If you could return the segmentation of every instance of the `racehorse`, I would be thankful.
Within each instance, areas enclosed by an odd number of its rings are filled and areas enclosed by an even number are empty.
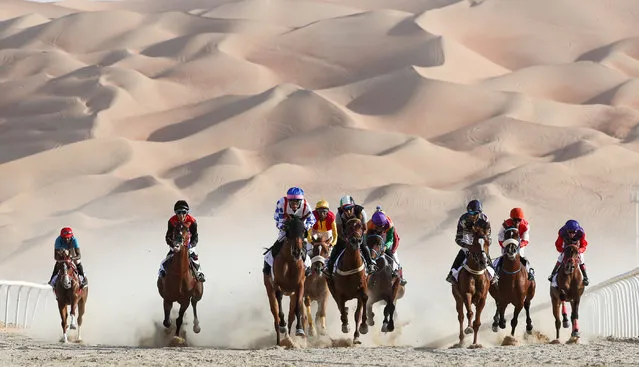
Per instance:
[[[76,329],[75,317],[77,309],[78,314],[77,321],[77,331],[78,329],[77,342],[81,341],[81,329],[85,307],[88,296],[88,285],[80,289],[80,284],[78,272],[69,251],[70,250],[56,250],[55,255],[56,261],[60,264],[54,289],[57,301],[58,308],[61,318],[61,323],[63,335],[60,341],[64,343],[68,342],[67,328]],[[70,314],[71,318],[69,327],[67,322],[68,314],[68,305],[71,309]]]
[[[158,290],[160,295],[163,299],[164,317],[163,324],[166,329],[171,327],[170,313],[174,302],[178,302],[180,306],[178,316],[176,320],[176,327],[175,336],[179,337],[181,326],[183,322],[184,315],[190,304],[192,305],[194,318],[193,329],[194,333],[200,333],[200,328],[197,313],[197,304],[201,299],[203,295],[203,284],[197,281],[194,275],[190,262],[190,256],[189,252],[190,242],[190,233],[188,227],[180,224],[176,229],[174,235],[175,245],[172,249],[173,257],[169,260],[165,266],[166,270],[166,276],[158,278],[157,283]]]
[[[276,335],[276,344],[280,345],[281,338],[280,334],[290,335],[293,319],[297,318],[296,329],[296,336],[305,336],[304,328],[303,303],[305,277],[304,254],[305,225],[299,217],[291,216],[285,223],[286,238],[279,252],[274,255],[272,274],[264,274],[264,283],[269,300],[271,312],[273,316]],[[283,295],[288,295],[290,300],[289,311],[289,326],[287,330],[282,307],[282,301]]]
[[[468,347],[472,349],[483,347],[477,343],[478,333],[481,323],[481,313],[485,305],[490,283],[487,272],[487,256],[489,249],[489,239],[487,235],[486,224],[484,220],[480,219],[472,226],[473,242],[468,248],[466,263],[463,266],[458,275],[458,281],[452,285],[452,292],[456,301],[456,306],[459,324],[459,343],[460,347],[464,338],[464,333],[469,334],[474,332],[474,337],[473,344]],[[468,325],[466,329],[463,328],[464,320],[464,304],[467,312]],[[471,304],[475,304],[475,318],[470,327],[473,314]]]
[[[505,313],[506,308],[510,303],[515,307],[511,324],[511,336],[514,336],[515,330],[518,323],[518,317],[522,307],[526,310],[526,330],[528,334],[532,334],[533,325],[530,316],[530,303],[535,294],[536,287],[536,283],[528,279],[528,275],[525,266],[522,264],[520,254],[520,241],[518,229],[515,227],[511,227],[504,230],[504,255],[502,255],[502,264],[497,284],[490,286],[490,294],[495,300],[497,308],[493,319],[492,330],[497,333],[498,327],[502,329],[506,328]]]
[[[368,302],[367,278],[364,261],[360,252],[360,246],[363,240],[364,226],[362,222],[357,218],[350,218],[345,225],[345,238],[339,237],[337,241],[343,241],[344,250],[336,261],[335,270],[332,277],[328,279],[328,283],[329,289],[338,307],[341,316],[342,328],[343,333],[349,333],[348,316],[348,309],[345,304],[349,300],[357,298],[357,308],[354,314],[355,324],[355,328],[353,344],[361,344],[359,338],[360,334],[367,334],[368,330],[366,310],[367,300]]]
[[[559,337],[560,327],[562,323],[560,320],[560,305],[563,318],[563,328],[569,328],[566,309],[565,302],[569,301],[571,305],[571,312],[572,330],[571,337],[575,338],[579,338],[578,314],[580,299],[583,293],[584,289],[582,274],[578,267],[580,263],[579,248],[575,245],[567,245],[564,249],[562,262],[557,272],[556,279],[557,287],[551,286],[550,293],[556,330],[556,339],[552,343],[554,344],[559,343]]]
[[[398,299],[402,298],[405,292],[405,287],[401,285],[399,277],[393,274],[392,257],[388,256],[384,251],[384,241],[381,235],[375,234],[368,234],[366,241],[371,253],[371,257],[376,263],[378,271],[368,276],[368,290],[369,300],[367,304],[368,325],[374,326],[374,318],[373,305],[379,301],[384,301],[386,304],[384,308],[384,318],[381,330],[383,332],[393,332],[395,327],[394,324],[395,304]]]
[[[318,236],[313,238],[311,258],[311,274],[306,279],[304,285],[304,302],[306,309],[306,317],[308,321],[308,331],[310,336],[315,335],[315,326],[313,322],[313,318],[311,312],[311,305],[312,301],[316,301],[318,306],[315,318],[315,322],[318,326],[320,335],[326,335],[326,309],[329,293],[327,282],[323,271],[325,264],[328,259],[331,250],[331,246],[327,243],[327,239]]]

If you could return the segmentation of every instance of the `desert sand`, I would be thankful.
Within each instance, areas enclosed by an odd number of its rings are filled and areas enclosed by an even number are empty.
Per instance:
[[[639,180],[639,34],[637,1],[517,0],[452,1],[440,0],[263,0],[217,1],[213,0],[92,2],[76,0],[52,3],[1,0],[0,15],[0,278],[47,283],[53,267],[52,244],[62,226],[71,226],[78,237],[91,290],[83,327],[84,345],[59,346],[60,324],[52,297],[29,332],[2,334],[2,364],[39,365],[45,360],[53,364],[100,365],[117,357],[117,363],[149,365],[176,358],[185,365],[207,362],[229,365],[322,365],[339,363],[365,365],[504,364],[625,364],[639,353],[636,341],[603,340],[583,330],[584,342],[576,347],[539,345],[543,337],[512,348],[498,347],[505,334],[488,330],[493,304],[489,299],[480,339],[485,351],[449,350],[458,326],[449,284],[443,281],[459,248],[453,243],[456,223],[470,199],[480,199],[495,229],[491,254],[497,257],[496,230],[512,207],[522,207],[531,225],[531,242],[526,253],[539,277],[535,306],[549,302],[547,278],[558,255],[553,245],[558,228],[569,219],[577,219],[585,228],[590,244],[585,256],[592,285],[637,266],[634,242],[634,206],[629,195]],[[401,237],[400,254],[408,282],[406,295],[398,304],[399,329],[392,335],[381,335],[378,329],[362,338],[363,347],[325,348],[341,344],[337,308],[329,303],[329,340],[299,341],[291,351],[277,347],[262,278],[262,252],[278,235],[273,220],[274,205],[290,186],[302,186],[310,203],[326,198],[334,209],[341,195],[350,194],[371,213],[378,204],[393,218]],[[155,285],[158,267],[166,252],[164,233],[175,200],[186,199],[199,223],[201,268],[208,277],[200,307],[201,334],[193,335],[186,325],[188,343],[195,349],[156,349],[163,306]],[[554,325],[549,311],[536,313],[532,319],[540,336],[553,335]]]

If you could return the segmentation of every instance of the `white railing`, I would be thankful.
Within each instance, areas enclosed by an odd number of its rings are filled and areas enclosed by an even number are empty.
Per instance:
[[[590,288],[583,296],[580,309],[580,318],[582,322],[582,330],[588,330],[593,334],[603,336],[626,337],[639,337],[639,267],[629,272],[620,275]]]
[[[3,322],[0,327],[21,327],[26,328],[33,324],[34,319],[38,311],[38,305],[43,297],[46,308],[47,300],[53,294],[51,286],[44,284],[40,284],[21,281],[14,281],[0,280],[0,310],[2,310]],[[34,296],[35,300],[31,308],[31,301]],[[11,301],[15,299],[15,303]]]

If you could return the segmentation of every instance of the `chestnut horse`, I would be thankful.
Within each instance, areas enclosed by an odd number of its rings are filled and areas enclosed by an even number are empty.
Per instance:
[[[175,229],[174,238],[176,244],[172,249],[174,256],[165,264],[166,276],[157,279],[158,292],[163,299],[164,317],[163,324],[166,329],[171,327],[170,313],[174,302],[180,303],[179,313],[176,321],[176,327],[175,336],[179,337],[184,315],[190,304],[192,305],[194,318],[193,330],[196,334],[200,332],[199,321],[197,315],[197,304],[201,299],[203,295],[203,284],[197,281],[193,273],[190,261],[189,246],[190,248],[190,233],[188,227],[180,225]]]
[[[388,256],[384,251],[384,239],[379,234],[368,234],[366,241],[371,253],[371,257],[376,264],[378,270],[369,276],[368,281],[368,290],[369,300],[367,304],[368,325],[374,326],[374,317],[373,306],[377,301],[385,301],[384,314],[384,318],[381,330],[383,332],[390,332],[394,331],[394,326],[395,304],[398,299],[402,298],[405,292],[405,287],[401,285],[399,277],[393,275],[393,258]]]
[[[556,338],[552,343],[554,344],[559,343],[559,335],[562,322],[560,320],[560,305],[563,318],[563,328],[569,328],[565,303],[568,300],[571,304],[571,312],[572,330],[571,337],[575,338],[579,338],[578,314],[580,299],[584,291],[584,287],[582,275],[578,265],[580,264],[579,248],[575,245],[566,245],[563,254],[563,260],[557,272],[556,279],[557,287],[553,286],[550,287],[550,293],[554,318],[555,318]]]
[[[481,218],[472,228],[473,238],[473,242],[468,248],[466,263],[462,267],[458,275],[458,281],[452,285],[452,292],[456,302],[456,307],[458,315],[459,327],[459,343],[460,347],[464,338],[464,333],[469,334],[474,332],[474,339],[470,349],[483,347],[477,343],[478,333],[481,323],[481,313],[484,307],[489,289],[490,283],[487,271],[487,257],[489,249],[489,239],[487,235],[486,224]],[[466,329],[463,328],[464,320],[464,306],[466,307],[467,313],[468,325]],[[473,303],[475,306],[475,318],[471,326],[471,322],[474,314],[471,307]]]
[[[528,275],[525,266],[522,264],[519,251],[520,249],[520,241],[518,229],[514,227],[505,228],[503,245],[504,247],[504,254],[501,259],[502,263],[497,284],[490,286],[490,294],[495,300],[497,308],[493,319],[492,330],[497,333],[498,327],[502,329],[506,328],[505,313],[506,307],[511,303],[514,307],[513,317],[511,321],[511,336],[514,336],[519,314],[524,307],[526,314],[526,330],[528,334],[532,334],[533,325],[530,316],[530,303],[535,294],[536,287],[536,283],[528,279]]]
[[[56,250],[55,255],[56,260],[59,264],[59,268],[54,288],[55,295],[57,300],[58,309],[61,317],[61,324],[63,335],[60,341],[64,343],[68,342],[67,328],[76,329],[75,317],[77,309],[78,314],[77,321],[77,331],[78,329],[77,342],[81,341],[81,329],[85,307],[88,296],[88,285],[80,289],[80,284],[78,271],[68,250]],[[68,314],[68,305],[71,309],[70,314],[71,318],[69,327],[67,322]]]
[[[353,343],[360,344],[359,335],[368,333],[366,309],[368,299],[367,278],[364,261],[360,252],[360,246],[363,240],[364,226],[362,222],[357,218],[351,218],[345,223],[346,228],[344,234],[345,238],[339,237],[338,240],[343,242],[344,250],[336,261],[335,270],[332,277],[328,279],[328,283],[329,289],[338,307],[341,316],[342,328],[343,333],[349,333],[347,301],[356,298],[357,300],[357,308],[354,314],[355,324],[355,329]]]
[[[311,311],[311,302],[317,301],[317,310],[315,318],[320,335],[326,335],[326,309],[329,293],[326,277],[323,272],[327,260],[330,254],[331,247],[326,238],[322,238],[321,236],[313,237],[311,260],[311,275],[306,278],[304,286],[304,302],[306,309],[306,318],[308,321],[308,331],[310,336],[315,335],[315,327]]]
[[[286,238],[279,252],[273,258],[272,275],[264,273],[264,283],[269,300],[270,307],[274,320],[274,325],[276,333],[276,343],[280,346],[281,334],[290,335],[293,319],[297,318],[296,329],[296,336],[305,336],[303,323],[304,319],[303,314],[304,310],[303,303],[305,277],[304,254],[304,241],[306,229],[302,220],[295,216],[290,216],[285,225]],[[288,330],[284,317],[282,306],[283,295],[289,296],[289,325]]]

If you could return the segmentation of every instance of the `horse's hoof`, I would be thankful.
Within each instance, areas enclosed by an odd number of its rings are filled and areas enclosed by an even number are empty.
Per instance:
[[[279,332],[282,334],[288,334],[288,330],[286,326],[280,326],[279,328]]]
[[[579,338],[580,336],[580,335],[579,331],[574,331],[571,333],[571,337],[574,337]]]
[[[526,332],[527,334],[532,335],[533,327],[532,325],[528,325],[530,326],[526,326]]]
[[[193,328],[193,332],[197,334],[198,333],[200,333],[201,329],[199,325],[194,325]]]
[[[364,335],[368,333],[369,329],[368,330],[368,325],[364,323],[361,323],[359,329],[360,334],[364,334]]]
[[[69,327],[69,329],[74,330],[77,328],[75,324],[70,324]]]
[[[395,322],[392,321],[388,322],[387,329],[388,332],[393,332],[394,330],[394,323]]]
[[[464,331],[464,333],[468,335],[469,334],[473,334],[473,329],[469,327],[467,327]]]
[[[362,344],[359,338],[357,337],[356,336],[353,340],[353,344],[360,345],[358,344]]]
[[[171,326],[171,322],[168,320],[164,320],[163,322],[163,326],[166,328],[170,328]]]
[[[463,346],[461,342],[459,343],[457,343],[453,345],[450,347],[448,348],[451,349],[457,349],[462,347]]]
[[[479,344],[472,344],[467,348],[470,349],[478,349],[483,348],[483,345]]]
[[[374,318],[369,316],[367,319],[367,323],[369,326],[373,326],[375,325]]]
[[[67,343],[68,341],[68,339],[66,335],[62,337],[61,337],[60,341],[59,339],[60,343]]]
[[[499,328],[504,329],[506,328],[506,322],[504,321],[505,322],[500,322],[499,324]]]
[[[515,346],[519,345],[519,342],[512,336],[505,336],[501,344],[501,346]]]
[[[493,324],[492,327],[492,331],[494,332],[498,332],[498,326],[497,324]]]
[[[348,333],[350,332],[350,328],[348,324],[343,324],[342,327],[342,332],[344,333]]]
[[[313,327],[309,327],[308,330],[308,334],[311,338],[312,337],[316,335],[315,330]]]
[[[556,339],[552,341],[551,340],[550,344],[561,344],[561,342],[557,339]]]
[[[305,336],[305,333],[303,329],[299,328],[300,329],[296,329],[296,336],[300,336],[301,337]]]
[[[567,344],[578,344],[579,342],[579,336],[571,336],[566,343]]]
[[[381,332],[385,333],[388,332],[388,323],[384,322],[381,329]]]

